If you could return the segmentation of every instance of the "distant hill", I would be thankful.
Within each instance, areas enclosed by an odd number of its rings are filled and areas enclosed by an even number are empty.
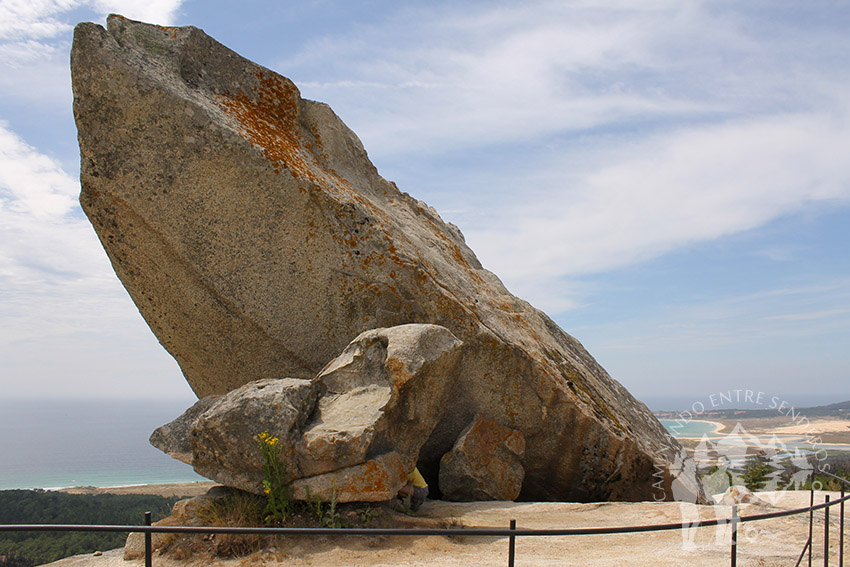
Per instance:
[[[792,411],[796,415],[802,415],[808,418],[817,417],[830,417],[844,419],[850,419],[850,400],[826,405],[807,407],[795,407],[786,405],[780,410],[779,406],[766,409],[707,409],[699,414],[698,419],[730,419],[765,418],[790,415]],[[653,412],[658,418],[674,418],[680,415],[680,411],[665,410]]]

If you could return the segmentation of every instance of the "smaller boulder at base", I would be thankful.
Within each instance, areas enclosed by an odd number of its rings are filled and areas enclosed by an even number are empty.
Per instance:
[[[316,378],[322,391],[315,414],[307,425],[297,454],[298,466],[303,476],[318,475],[365,462],[391,448],[401,457],[408,472],[415,467],[420,451],[442,416],[446,403],[447,386],[454,378],[454,370],[462,343],[445,327],[429,324],[407,324],[394,327],[370,330],[360,334]]]
[[[267,432],[279,449],[280,468],[295,497],[346,501],[383,501],[392,499],[416,465],[420,451],[443,414],[446,403],[446,386],[453,378],[462,343],[447,328],[430,324],[409,324],[376,329],[361,333],[312,380],[289,378],[256,380],[216,398],[203,398],[173,422],[156,430],[150,439],[153,445],[193,466],[198,473],[226,485],[259,494],[263,493],[264,467],[257,435]]]
[[[334,500],[340,502],[381,502],[391,500],[406,483],[405,466],[397,453],[391,452],[361,464],[324,474],[300,479],[292,483],[292,496],[299,500],[308,500],[317,499],[327,502]]]
[[[191,431],[201,414],[207,411],[220,396],[214,395],[203,397],[180,416],[171,422],[156,429],[149,438],[150,444],[164,452],[173,458],[191,465],[194,459],[192,451],[191,436]]]
[[[525,474],[521,461],[525,451],[525,438],[521,432],[504,426],[487,417],[479,415],[464,431],[451,451],[445,454],[440,461],[439,482],[440,489],[445,499],[457,501],[502,500],[513,501],[519,496]]]

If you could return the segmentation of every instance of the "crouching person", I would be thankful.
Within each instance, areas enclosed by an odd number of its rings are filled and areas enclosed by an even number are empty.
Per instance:
[[[403,506],[403,508],[416,512],[425,501],[428,495],[428,485],[416,467],[412,472],[407,475],[407,484],[398,491],[397,498]]]

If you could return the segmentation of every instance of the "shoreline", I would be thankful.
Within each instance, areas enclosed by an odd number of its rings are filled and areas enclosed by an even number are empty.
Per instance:
[[[707,420],[693,420],[688,423],[707,423],[712,425],[716,428],[712,432],[703,434],[710,437],[720,433],[726,428],[726,425],[720,422]],[[677,439],[698,440],[702,440],[702,435],[698,436],[687,436],[677,437]]]
[[[686,424],[701,423],[706,423],[714,426],[714,430],[710,432],[702,434],[698,436],[675,436],[665,425],[665,430],[677,440],[701,440],[703,435],[712,436],[721,432],[726,428],[725,424],[720,422],[700,419],[701,420],[690,420],[684,423]],[[672,422],[677,420],[666,418],[660,418],[660,421],[668,421]]]
[[[191,497],[203,495],[211,488],[219,484],[210,480],[178,483],[145,484],[105,487],[83,486],[63,488],[55,491],[70,494],[88,495],[105,494],[132,494],[155,495],[166,497]]]
[[[683,425],[695,423],[706,423],[714,427],[713,431],[697,435],[687,435],[677,436],[668,429],[669,433],[676,439],[682,441],[700,441],[705,435],[709,440],[732,432],[738,425],[743,427],[742,434],[751,436],[763,443],[769,443],[774,436],[780,442],[829,448],[837,450],[843,450],[850,447],[850,420],[846,420],[833,418],[815,419],[808,421],[803,425],[789,423],[785,420],[779,420],[775,418],[743,418],[739,420],[730,419],[721,421],[697,419],[683,422]],[[676,422],[676,420],[665,418],[659,418],[663,421]],[[817,443],[809,443],[807,439],[816,439]]]

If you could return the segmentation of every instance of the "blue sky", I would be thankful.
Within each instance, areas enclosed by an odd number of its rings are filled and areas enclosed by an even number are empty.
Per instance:
[[[510,290],[548,312],[563,328],[581,340],[610,373],[641,399],[703,400],[716,391],[752,388],[799,404],[850,399],[850,39],[850,5],[837,2],[562,1],[492,2],[236,2],[64,0],[1,1],[0,8],[0,387],[6,396],[135,397],[192,398],[177,366],[152,335],[121,286],[77,202],[79,170],[68,65],[72,27],[79,21],[103,22],[109,11],[160,24],[196,25],[237,52],[295,80],[305,97],[326,102],[357,132],[383,176],[434,207],[461,228],[484,265],[498,274]]]

